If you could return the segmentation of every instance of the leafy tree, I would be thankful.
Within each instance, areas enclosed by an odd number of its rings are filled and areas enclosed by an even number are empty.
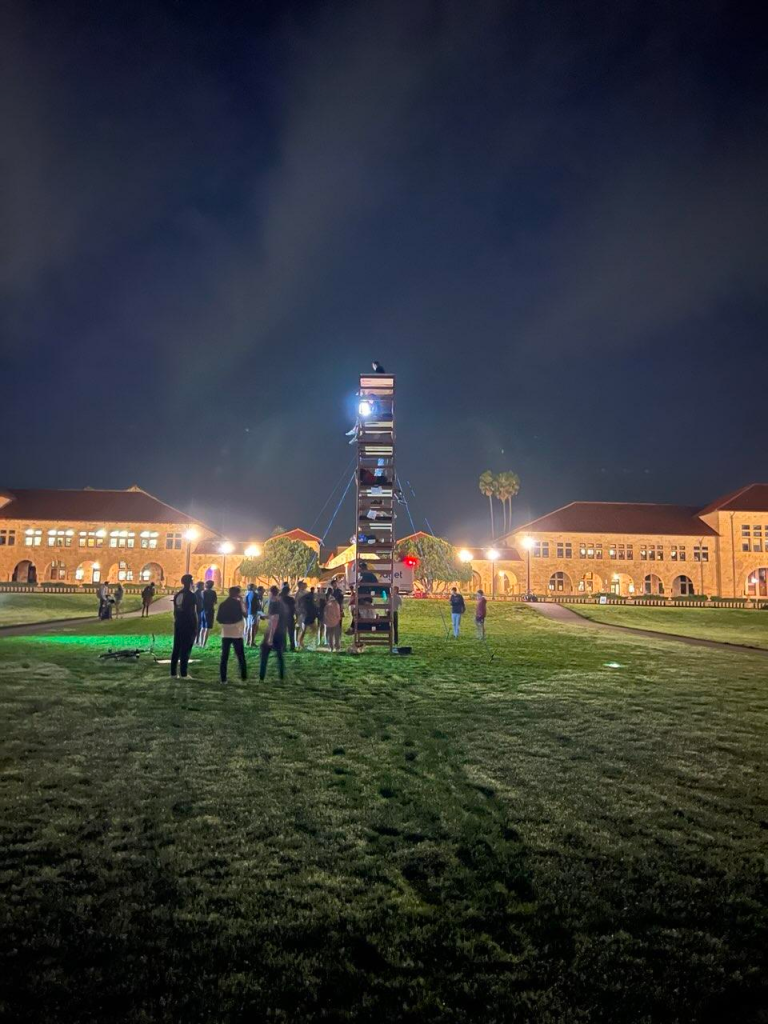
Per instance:
[[[495,534],[493,508],[493,498],[496,490],[495,477],[491,471],[487,470],[480,475],[479,482],[479,488],[481,493],[489,499],[489,503],[491,524],[491,539]]]
[[[240,572],[244,578],[260,578],[273,581],[278,584],[286,580],[294,586],[299,579],[304,578],[316,564],[316,554],[313,549],[301,541],[283,537],[276,537],[265,542],[262,554],[256,558],[245,558],[241,564]]]
[[[432,592],[437,589],[442,589],[455,582],[470,582],[472,578],[472,570],[470,565],[460,562],[457,549],[447,541],[441,538],[430,536],[424,536],[417,539],[408,539],[401,542],[396,546],[396,556],[401,558],[407,555],[414,555],[420,560],[414,571],[414,577],[425,592]],[[443,584],[442,588],[437,588],[437,584]]]

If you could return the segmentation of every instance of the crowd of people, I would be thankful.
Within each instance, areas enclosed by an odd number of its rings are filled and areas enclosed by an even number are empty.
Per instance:
[[[281,588],[258,586],[250,582],[244,592],[240,586],[229,587],[226,598],[219,602],[212,580],[195,583],[191,574],[182,578],[182,588],[174,597],[174,640],[170,669],[170,676],[188,678],[189,658],[195,646],[205,647],[215,623],[219,624],[222,642],[219,678],[223,684],[227,682],[230,654],[234,650],[241,678],[247,679],[246,647],[256,647],[261,634],[259,679],[265,680],[270,654],[274,652],[279,678],[283,680],[285,671],[284,654],[287,648],[293,651],[327,649],[332,652],[341,652],[342,630],[347,613],[354,619],[357,605],[353,588],[347,604],[339,580],[335,578],[326,588],[311,587],[301,580],[294,591],[286,581]],[[393,593],[395,641],[397,638],[401,599],[396,587]],[[360,596],[360,615],[368,602]]]
[[[377,611],[373,604],[373,592],[382,589],[376,577],[363,561],[359,565],[357,594],[352,586],[347,599],[336,577],[326,588],[311,587],[301,580],[293,592],[288,582],[268,588],[249,583],[244,593],[240,586],[228,587],[228,596],[220,602],[212,581],[196,583],[189,573],[182,577],[182,589],[174,595],[174,639],[170,667],[171,677],[188,678],[189,659],[194,646],[205,647],[216,622],[220,627],[221,640],[220,677],[222,684],[227,684],[230,655],[234,651],[241,679],[247,680],[245,648],[258,646],[262,622],[265,626],[260,644],[259,679],[265,680],[270,654],[274,652],[279,678],[283,680],[285,672],[284,654],[288,648],[292,652],[310,649],[340,652],[344,620],[348,611],[352,623],[346,632],[353,634],[355,621],[359,629],[376,623]],[[467,610],[464,598],[454,586],[449,595],[454,638],[460,637],[461,619]],[[484,640],[487,601],[482,590],[476,590],[475,622],[478,639]],[[392,590],[393,638],[395,645],[399,644],[399,615],[403,600],[396,585]]]

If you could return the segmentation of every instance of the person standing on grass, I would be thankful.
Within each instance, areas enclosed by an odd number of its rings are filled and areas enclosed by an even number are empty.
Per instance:
[[[478,589],[476,593],[476,601],[475,618],[478,638],[482,640],[485,639],[485,624],[487,609],[487,600],[482,590]]]
[[[206,580],[201,598],[202,610],[199,614],[199,621],[200,625],[198,639],[198,645],[204,648],[207,644],[210,630],[213,628],[215,620],[215,611],[217,603],[217,594],[212,580]]]
[[[463,596],[459,594],[457,588],[452,587],[449,600],[450,600],[452,624],[454,637],[458,638],[460,634],[461,617],[466,610],[466,608]]]
[[[115,611],[115,617],[119,618],[121,611],[121,606],[125,592],[121,582],[119,580],[114,593]]]
[[[231,646],[234,647],[239,666],[242,681],[247,681],[247,668],[244,650],[244,630],[243,625],[246,618],[246,609],[241,594],[241,587],[233,586],[228,589],[229,596],[219,605],[216,620],[221,626],[222,643],[220,665],[220,677],[222,685],[227,683],[227,670]]]
[[[282,589],[279,592],[279,596],[285,608],[287,619],[286,628],[291,651],[295,653],[296,649],[295,631],[296,627],[296,602],[290,591],[289,583],[284,582]]]
[[[325,633],[324,612],[328,591],[318,587],[316,606],[317,611],[316,648],[327,642],[324,633]]]
[[[327,641],[331,651],[339,652],[341,648],[341,630],[342,612],[340,607],[334,596],[333,592],[330,588],[327,592],[323,612],[323,618]]]
[[[398,645],[399,641],[399,612],[402,605],[402,598],[400,595],[398,586],[394,586],[392,596],[393,624],[393,641],[394,645]]]
[[[141,592],[142,604],[141,617],[148,617],[150,613],[149,609],[155,594],[155,586],[154,582],[150,582]]]
[[[198,620],[200,624],[200,631],[202,631],[204,619],[203,610],[203,599],[204,581],[198,581],[195,585],[194,595],[195,595],[198,616]],[[198,646],[201,646],[201,639],[199,633],[194,643]]]
[[[255,638],[258,632],[259,620],[259,613],[261,610],[261,603],[259,594],[254,583],[248,583],[245,599],[246,614],[244,635],[245,643],[249,646],[255,646]]]
[[[174,617],[174,635],[170,669],[171,678],[176,677],[178,667],[180,678],[184,679],[188,678],[188,666],[189,656],[194,644],[199,622],[195,595],[193,591],[193,576],[186,574],[181,577],[182,589],[175,594],[173,599]]]
[[[98,614],[99,618],[103,618],[103,612],[104,606],[107,600],[108,593],[108,589],[106,581],[102,581],[99,585],[96,592],[99,604],[98,605]]]
[[[300,583],[298,587],[303,588],[297,597],[298,628],[297,635],[297,646],[299,650],[304,650],[304,642],[307,630],[313,626],[317,618],[317,608],[315,603],[314,588],[308,590],[305,583]]]
[[[270,652],[274,650],[277,660],[280,681],[284,679],[284,655],[286,638],[289,622],[289,611],[284,599],[276,586],[271,586],[270,591],[266,635],[261,645],[260,668],[259,679],[264,682]]]

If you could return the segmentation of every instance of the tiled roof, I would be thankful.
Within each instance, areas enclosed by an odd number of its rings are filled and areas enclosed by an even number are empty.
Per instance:
[[[0,519],[15,519],[33,522],[58,521],[100,523],[148,523],[181,525],[188,524],[203,526],[191,517],[137,488],[126,490],[95,490],[17,489],[4,491],[3,495],[13,498],[8,503],[0,505]]]
[[[717,511],[768,512],[768,484],[752,483],[718,499],[699,511],[698,515],[705,515]]]
[[[514,530],[516,534],[528,531],[535,533],[563,533],[649,535],[690,536],[716,536],[716,532],[699,518],[700,510],[695,506],[666,505],[661,504],[596,502],[574,502]]]
[[[306,531],[300,528],[296,528],[267,538],[267,540],[274,540],[278,538],[288,538],[292,540],[299,540],[303,542],[320,542],[321,538]]]

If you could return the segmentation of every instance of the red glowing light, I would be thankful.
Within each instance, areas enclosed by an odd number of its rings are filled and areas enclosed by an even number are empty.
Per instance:
[[[404,566],[411,568],[415,568],[419,563],[418,557],[411,555],[407,555],[402,559]]]

